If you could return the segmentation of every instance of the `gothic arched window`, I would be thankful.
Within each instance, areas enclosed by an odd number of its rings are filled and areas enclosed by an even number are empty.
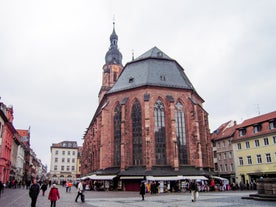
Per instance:
[[[114,166],[120,166],[121,162],[121,106],[118,104],[115,109],[114,112]]]
[[[186,134],[185,119],[183,106],[180,102],[176,102],[178,103],[175,106],[175,118],[176,122],[175,127],[176,125],[176,134],[178,149],[179,160],[179,164],[188,164],[187,153],[186,138]]]
[[[132,115],[131,113],[132,119],[132,136],[133,154],[133,165],[139,165],[143,164],[142,143],[142,118],[141,107],[140,103],[136,100],[133,105],[132,108]]]
[[[157,100],[154,106],[154,122],[155,142],[155,152],[156,164],[158,165],[162,165],[166,164],[166,146],[165,119],[165,114],[164,107],[163,103],[159,100]]]

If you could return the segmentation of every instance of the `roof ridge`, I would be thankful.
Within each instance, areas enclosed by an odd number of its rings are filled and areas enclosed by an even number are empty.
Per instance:
[[[134,59],[134,61],[148,58],[158,58],[173,60],[172,58],[171,58],[161,50],[155,46],[154,47],[147,51],[141,55]]]

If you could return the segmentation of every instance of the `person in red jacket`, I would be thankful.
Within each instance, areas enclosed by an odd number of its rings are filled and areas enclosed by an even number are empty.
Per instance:
[[[58,189],[56,186],[56,184],[53,184],[53,186],[50,191],[48,197],[48,198],[51,202],[51,207],[56,207],[56,202],[59,198],[60,200],[60,197]]]

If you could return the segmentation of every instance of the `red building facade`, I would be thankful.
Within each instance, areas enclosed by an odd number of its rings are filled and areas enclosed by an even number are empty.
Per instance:
[[[150,175],[161,176],[206,174],[213,168],[212,153],[208,120],[208,114],[203,107],[204,100],[199,96],[180,65],[156,47],[155,47],[128,63],[123,68],[122,61],[122,56],[117,47],[118,37],[113,27],[113,32],[110,37],[110,47],[105,57],[105,64],[103,68],[103,75],[102,86],[99,93],[99,105],[84,136],[84,140],[81,163],[81,175],[92,173],[113,174],[120,176],[145,176]]]
[[[1,119],[0,126],[0,180],[4,183],[5,183],[9,180],[11,168],[11,155],[13,139],[16,133],[16,131],[13,126],[12,121],[13,123],[13,109],[12,107],[8,107],[2,103],[0,103],[0,121]]]

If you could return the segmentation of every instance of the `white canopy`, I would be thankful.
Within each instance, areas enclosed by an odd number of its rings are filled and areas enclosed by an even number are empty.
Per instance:
[[[212,176],[212,178],[226,181],[227,180],[228,182],[228,179],[221,177],[216,176]]]
[[[121,180],[134,179],[144,179],[144,176],[121,176],[120,178]]]
[[[180,180],[180,176],[166,176],[168,177],[164,176],[160,177],[154,176],[147,176],[147,180],[154,181],[173,181]]]
[[[85,176],[79,179],[83,180],[89,179],[89,176]]]
[[[182,180],[188,179],[189,180],[207,180],[209,179],[204,176],[179,176],[181,179]]]
[[[171,181],[184,180],[188,179],[186,180],[207,180],[209,179],[204,176],[185,176],[179,175],[181,176],[166,176],[168,177],[164,176],[160,177],[156,176],[147,176],[147,180],[154,181]]]
[[[115,177],[117,176],[115,175],[93,175],[89,176],[89,179],[94,180],[111,180]]]

